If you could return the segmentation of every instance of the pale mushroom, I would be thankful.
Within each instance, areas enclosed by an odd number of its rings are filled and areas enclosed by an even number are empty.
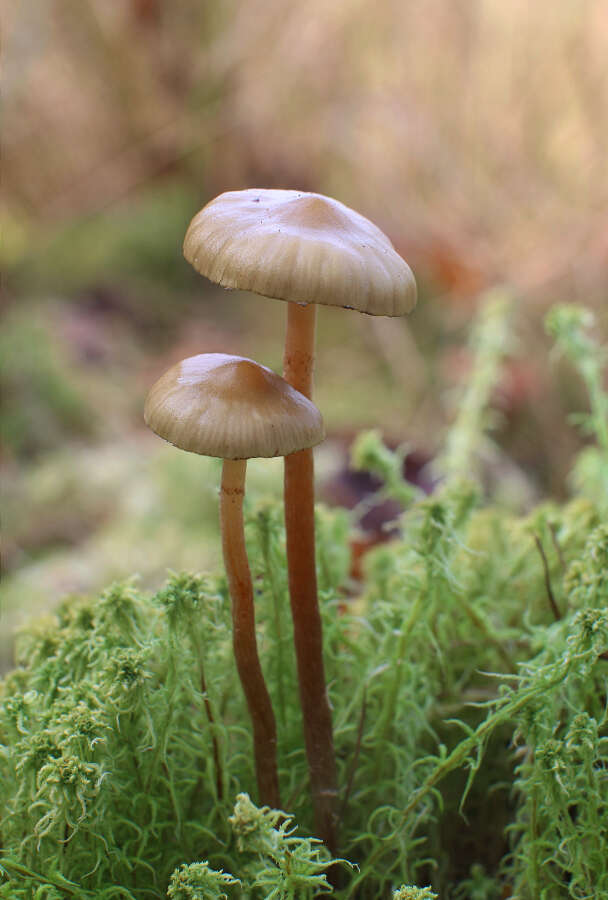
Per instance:
[[[250,291],[289,302],[283,373],[286,380],[307,397],[312,399],[316,304],[353,308],[372,315],[397,316],[410,312],[416,304],[416,286],[413,274],[385,234],[369,220],[338,201],[318,194],[284,190],[251,189],[224,193],[210,202],[193,218],[184,240],[184,255],[199,273],[225,287]],[[321,621],[317,598],[314,527],[314,475],[312,450],[304,450],[285,459],[285,513],[289,582],[303,723],[318,833],[335,852],[337,782],[330,710],[323,667]]]
[[[256,775],[261,803],[280,809],[280,800],[277,765],[277,738],[275,718],[257,651],[252,581],[246,551],[243,521],[243,503],[247,458],[289,455],[319,443],[324,437],[321,415],[313,403],[269,369],[249,359],[221,354],[203,354],[183,360],[171,368],[153,386],[146,399],[144,417],[146,424],[160,436],[181,449],[224,459],[220,495],[220,516],[223,552],[231,599],[235,660],[252,721]]]

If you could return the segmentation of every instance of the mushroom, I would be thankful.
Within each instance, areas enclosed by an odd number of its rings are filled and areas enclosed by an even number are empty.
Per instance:
[[[353,308],[372,315],[397,316],[410,312],[416,304],[416,284],[410,268],[393,247],[388,237],[366,218],[336,200],[318,194],[284,190],[253,189],[223,193],[206,205],[192,220],[184,240],[184,255],[197,271],[223,287],[247,290],[272,298],[289,301],[283,373],[286,380],[308,398],[312,399],[316,304]],[[330,710],[326,689],[322,653],[322,633],[316,583],[314,526],[314,476],[312,450],[304,450],[285,459],[285,514],[289,583],[305,739],[318,832],[333,853],[336,845],[336,806],[337,782]]]
[[[181,449],[223,459],[220,499],[220,517],[223,553],[231,600],[234,654],[253,727],[255,766],[260,802],[274,808],[280,808],[277,762],[277,737],[274,713],[257,651],[252,581],[246,551],[243,521],[243,502],[247,459],[291,454],[319,443],[324,437],[321,415],[313,403],[269,369],[249,359],[211,352],[185,359],[167,371],[151,389],[145,403],[144,418],[147,425],[160,436]]]

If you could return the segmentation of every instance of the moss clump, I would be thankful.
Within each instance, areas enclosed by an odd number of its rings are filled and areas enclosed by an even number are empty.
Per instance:
[[[318,511],[319,586],[323,604],[325,649],[339,769],[340,853],[350,864],[333,862],[313,837],[285,582],[284,536],[278,504],[267,503],[252,509],[247,528],[255,586],[261,654],[279,725],[279,772],[287,814],[254,806],[255,783],[247,715],[232,658],[227,590],[223,579],[175,573],[154,596],[117,584],[96,599],[65,602],[51,622],[22,635],[18,668],[2,682],[0,716],[0,896],[20,900],[72,897],[123,898],[310,898],[324,892],[343,898],[401,898],[563,900],[608,896],[608,536],[604,494],[587,490],[564,505],[544,504],[522,517],[483,500],[479,487],[448,467],[450,473],[431,497],[411,501],[401,519],[401,537],[368,554],[363,582],[355,587],[348,579],[348,519],[343,512]],[[473,404],[465,404],[468,445],[474,440]],[[365,439],[365,456],[373,468],[376,437]],[[395,472],[385,448],[377,448],[384,471]],[[600,441],[597,446],[603,480],[608,462]]]

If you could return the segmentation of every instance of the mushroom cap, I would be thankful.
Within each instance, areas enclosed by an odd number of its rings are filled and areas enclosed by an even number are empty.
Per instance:
[[[410,312],[416,304],[416,284],[412,271],[383,232],[369,220],[340,202],[319,194],[285,190],[250,189],[224,193],[208,203],[191,221],[184,242],[184,256],[200,274],[225,287],[251,291],[265,296],[288,301],[354,308],[367,314],[397,316]]]
[[[271,370],[250,359],[218,353],[207,353],[185,359],[170,368],[152,387],[145,402],[144,421],[155,433],[179,448],[204,455],[228,459],[283,456],[318,444],[325,437],[322,417],[316,406]]]

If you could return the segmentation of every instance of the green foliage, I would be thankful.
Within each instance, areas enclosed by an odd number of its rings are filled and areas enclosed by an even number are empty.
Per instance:
[[[321,842],[313,838],[302,838],[294,835],[293,817],[266,807],[259,809],[253,804],[247,794],[238,794],[233,815],[229,819],[236,837],[237,850],[251,857],[244,870],[252,889],[268,900],[292,900],[297,897],[306,900],[331,891],[325,874],[330,860]]]
[[[349,582],[349,519],[343,511],[318,510],[318,565],[328,683],[332,703],[339,775],[340,851],[351,866],[332,861],[314,838],[297,696],[285,568],[285,539],[278,500],[250,506],[247,524],[261,656],[277,716],[279,771],[284,811],[257,808],[247,714],[232,658],[228,596],[224,579],[176,574],[152,597],[127,584],[113,586],[96,600],[66,600],[52,622],[40,623],[21,636],[18,668],[2,682],[0,716],[1,898],[148,897],[310,898],[324,892],[344,899],[497,900],[509,892],[520,900],[575,900],[608,896],[608,531],[601,494],[574,497],[565,504],[545,503],[521,516],[482,501],[479,485],[463,477],[462,466],[446,466],[448,475],[432,496],[408,502],[398,539],[369,553],[362,584]],[[368,434],[358,450],[386,479],[386,491],[398,492],[395,459]],[[458,420],[473,453],[485,414]],[[470,389],[479,391],[480,379],[472,375]]]
[[[194,848],[207,840],[214,851],[222,847],[227,830],[217,808],[217,791],[229,783],[231,772],[224,749],[231,727],[210,720],[233,676],[230,667],[220,675],[217,666],[226,663],[225,650],[215,653],[219,623],[225,628],[225,602],[216,583],[175,576],[155,598],[145,600],[127,584],[112,587],[96,602],[67,603],[59,609],[57,625],[27,635],[20,651],[29,664],[5,682],[2,726],[4,783],[9,792],[2,829],[3,850],[24,865],[44,875],[55,870],[67,872],[86,889],[159,884],[180,861],[197,857]],[[19,790],[13,795],[9,786],[19,784]]]
[[[213,870],[206,862],[183,865],[172,874],[167,894],[170,900],[215,900],[224,900],[228,897],[224,889],[231,885],[241,884],[238,880],[226,873]]]
[[[437,894],[433,893],[429,888],[419,888],[407,886],[403,886],[393,894],[393,900],[437,900]]]
[[[384,491],[390,496],[401,502],[403,506],[408,506],[417,495],[416,489],[402,478],[402,466],[405,452],[395,453],[385,447],[377,430],[361,432],[355,440],[351,449],[351,461],[354,469],[366,470],[380,477],[385,483]]]
[[[2,361],[0,388],[3,398],[3,410],[0,422],[3,442],[8,450],[15,455],[29,455],[52,448],[67,433],[79,436],[90,435],[94,419],[76,382],[73,371],[65,361],[64,348],[46,325],[14,313],[6,320],[0,336],[0,357]]]
[[[588,447],[580,456],[572,474],[573,483],[576,489],[589,496],[597,497],[604,512],[608,514],[608,391],[604,386],[605,380],[604,375],[608,359],[608,347],[601,347],[590,332],[594,324],[594,316],[589,310],[575,306],[564,305],[555,307],[546,317],[546,329],[556,340],[556,349],[566,355],[584,381],[589,396],[590,412],[572,417],[585,433],[596,440],[596,444]]]
[[[36,289],[43,285],[46,291],[51,286],[57,292],[71,292],[121,279],[122,283],[133,281],[151,285],[155,282],[173,286],[191,280],[191,275],[176,251],[181,243],[184,225],[192,214],[192,195],[178,183],[167,180],[153,190],[143,193],[130,205],[121,205],[56,226],[50,239],[45,240],[39,235],[32,236],[30,242],[35,251],[25,255],[11,274],[17,284]],[[146,303],[153,301],[156,314],[161,314],[166,301],[166,289],[145,296]]]
[[[500,900],[502,894],[502,890],[496,879],[486,876],[483,866],[475,864],[471,868],[470,878],[468,878],[460,884],[456,892],[456,896],[457,900]]]
[[[493,423],[490,407],[491,394],[496,384],[502,360],[508,352],[511,339],[509,324],[513,303],[508,288],[496,288],[487,295],[472,333],[470,344],[476,362],[469,376],[468,388],[463,396],[459,398],[457,419],[446,437],[445,446],[438,463],[438,469],[450,477],[468,477],[474,464],[485,432]]]

